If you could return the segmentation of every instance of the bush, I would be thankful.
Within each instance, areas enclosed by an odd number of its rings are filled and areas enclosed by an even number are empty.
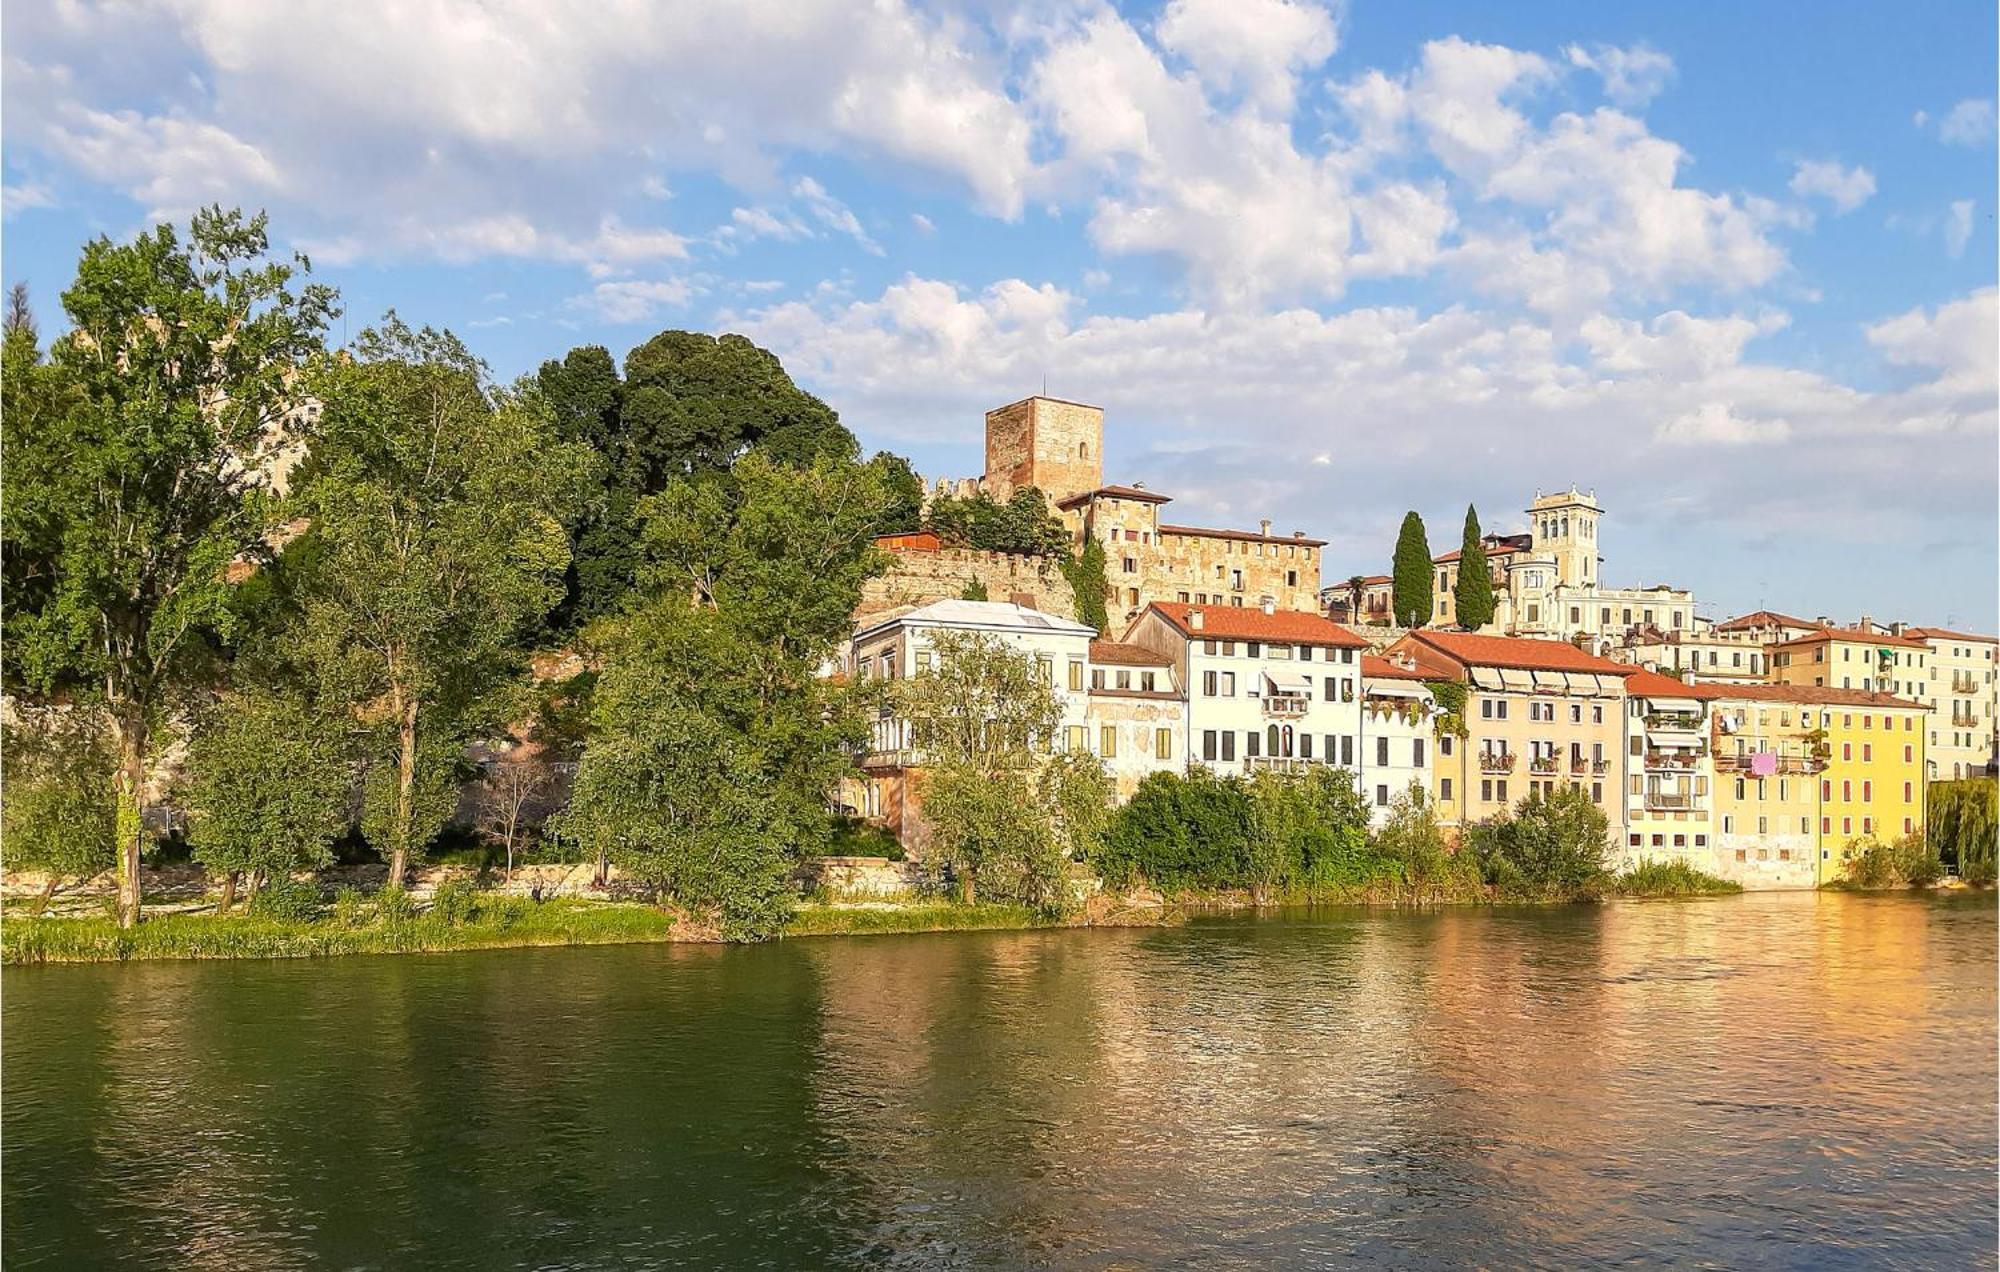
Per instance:
[[[333,906],[334,921],[343,927],[356,928],[366,925],[372,917],[371,908],[360,890],[352,885],[344,885],[336,891]]]
[[[892,861],[901,861],[906,856],[903,847],[895,837],[883,828],[871,825],[856,817],[844,816],[834,819],[825,855],[838,856],[870,856],[883,857]]]
[[[379,918],[388,923],[404,922],[416,916],[417,908],[414,899],[407,889],[399,883],[381,889],[376,898],[376,912]]]
[[[429,912],[431,916],[448,925],[455,926],[471,922],[478,916],[481,906],[480,892],[471,880],[455,879],[439,885],[434,892]]]
[[[1348,770],[1314,766],[1301,776],[1261,771],[1249,783],[1252,824],[1250,862],[1253,886],[1340,888],[1360,888],[1382,872],[1382,863],[1369,845],[1369,813]]]
[[[1376,856],[1396,900],[1420,904],[1433,904],[1449,900],[1474,898],[1483,895],[1481,867],[1470,851],[1453,851],[1446,841],[1428,797],[1419,786],[1414,785],[1391,801],[1389,818],[1371,840],[1371,850]]]
[[[1503,814],[1467,828],[1466,842],[1476,854],[1485,877],[1504,896],[1515,899],[1587,898],[1596,895],[1605,884],[1604,850],[1609,827],[1606,816],[1580,787],[1564,787],[1545,797],[1538,791],[1521,800],[1511,816]]]
[[[1935,885],[1944,875],[1944,866],[1923,834],[1911,833],[1890,844],[1865,837],[1850,840],[1847,846],[1848,859],[1843,883],[1850,888],[1868,890],[1884,889],[1906,886],[1925,888]]]
[[[1165,891],[1244,887],[1252,881],[1251,848],[1253,814],[1248,785],[1239,778],[1218,776],[1202,768],[1190,767],[1185,774],[1155,773],[1143,780],[1130,800],[1112,818],[1101,856],[1101,871],[1108,885],[1123,888],[1145,881]]]
[[[271,878],[258,890],[249,907],[251,913],[266,918],[300,921],[312,920],[318,914],[322,899],[317,885],[310,880],[297,880],[279,874]]]
[[[1623,897],[1663,897],[1730,894],[1743,892],[1741,885],[1703,872],[1684,862],[1649,860],[1638,865],[1620,875],[1613,884],[1613,890]]]

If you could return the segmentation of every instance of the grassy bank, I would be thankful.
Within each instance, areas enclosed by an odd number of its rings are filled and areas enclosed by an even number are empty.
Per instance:
[[[1060,925],[1057,921],[1047,920],[1028,907],[993,903],[962,904],[954,901],[934,899],[890,904],[870,905],[805,904],[798,907],[786,929],[787,937],[799,937],[980,930],[1025,929]]]
[[[1743,891],[1741,885],[1701,871],[1682,862],[1664,862],[1655,861],[1642,864],[1612,879],[1611,890],[1613,895],[1632,898],[1662,898],[1736,894]]]

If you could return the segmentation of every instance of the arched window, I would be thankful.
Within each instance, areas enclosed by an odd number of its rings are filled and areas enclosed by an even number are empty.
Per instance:
[[[1294,753],[1294,732],[1292,726],[1285,726],[1282,733],[1283,755],[1290,758]]]
[[[1267,751],[1271,756],[1281,756],[1280,743],[1281,736],[1279,726],[1274,723],[1269,726],[1267,732]]]
[[[1077,450],[1078,458],[1087,458],[1087,452],[1088,448],[1087,443],[1079,442]]]

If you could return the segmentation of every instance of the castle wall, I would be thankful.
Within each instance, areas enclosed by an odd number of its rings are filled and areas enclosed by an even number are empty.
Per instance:
[[[970,582],[982,583],[991,601],[1012,601],[1046,613],[1068,618],[1075,613],[1075,593],[1053,559],[964,549],[944,549],[933,551],[893,551],[890,571],[865,583],[855,618],[857,627],[892,611],[960,597]]]
[[[1005,500],[1017,487],[1037,486],[1053,502],[1102,486],[1103,413],[1101,408],[1042,397],[1032,397],[986,413],[986,459],[985,486],[994,497]]]

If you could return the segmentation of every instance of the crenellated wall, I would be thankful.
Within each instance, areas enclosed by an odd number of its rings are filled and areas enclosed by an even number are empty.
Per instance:
[[[991,602],[1014,602],[1067,619],[1076,611],[1073,591],[1054,557],[1038,557],[965,549],[946,548],[937,550],[893,550],[890,571],[865,583],[855,618],[857,626],[889,612],[962,596],[968,584],[975,581],[983,585]]]

